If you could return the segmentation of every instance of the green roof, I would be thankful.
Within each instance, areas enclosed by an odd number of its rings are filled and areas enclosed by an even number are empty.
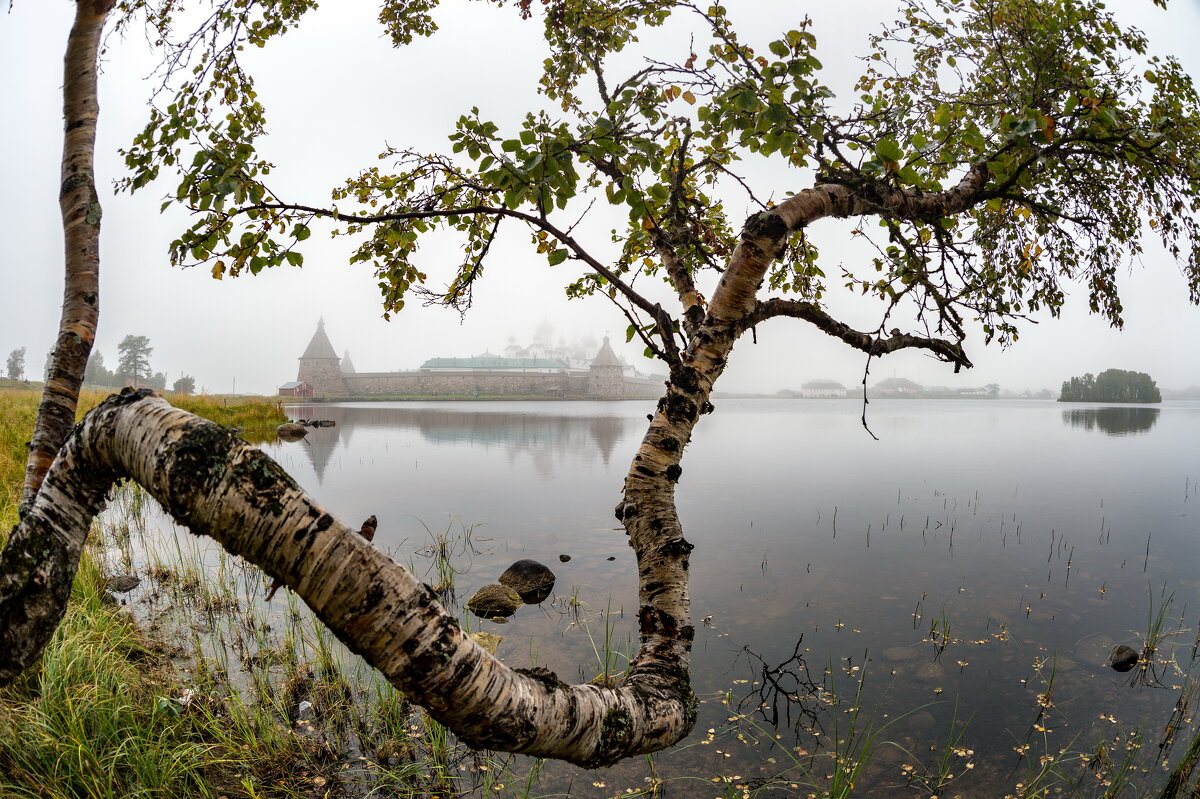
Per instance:
[[[492,370],[515,369],[568,369],[568,364],[561,360],[542,358],[510,358],[498,356],[477,356],[465,358],[449,358],[441,357],[429,359],[421,365],[420,369],[473,369]]]

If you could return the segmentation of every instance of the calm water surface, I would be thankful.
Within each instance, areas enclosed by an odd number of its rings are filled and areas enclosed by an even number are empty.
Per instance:
[[[1014,786],[1047,750],[1121,748],[1135,729],[1144,733],[1151,763],[1191,669],[1200,606],[1197,541],[1200,530],[1200,403],[1166,403],[1158,407],[1094,407],[1032,401],[874,401],[867,410],[875,440],[863,430],[857,401],[725,400],[699,424],[676,495],[687,537],[691,540],[696,691],[706,700],[696,730],[683,747],[656,757],[659,777],[729,775],[738,785],[771,778],[846,731],[853,707],[905,750],[886,747],[864,779],[907,796],[905,765],[917,767],[958,744],[956,793]],[[419,551],[437,533],[473,526],[474,547],[458,557],[457,597],[462,602],[519,557],[543,561],[558,574],[554,596],[501,625],[464,616],[469,626],[505,636],[498,655],[512,666],[548,666],[565,679],[592,679],[608,637],[617,669],[636,640],[636,573],[633,556],[611,512],[653,403],[459,403],[290,405],[289,416],[337,421],[299,441],[267,448],[309,492],[349,524],[377,514],[377,543],[423,572],[432,565]],[[578,795],[604,795],[642,786],[649,766],[638,761],[597,773],[554,765],[546,777]],[[1138,648],[1160,608],[1169,632],[1147,685],[1104,667],[1109,649],[1120,642]],[[697,781],[668,782],[675,795],[716,795],[723,787]],[[1072,776],[1088,778],[1083,762],[1071,762]]]

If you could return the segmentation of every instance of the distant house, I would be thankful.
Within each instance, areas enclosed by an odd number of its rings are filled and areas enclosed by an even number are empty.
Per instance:
[[[829,380],[813,380],[803,384],[798,392],[800,397],[809,398],[824,398],[845,397],[849,394],[847,388],[835,381]]]
[[[921,385],[909,379],[897,377],[883,379],[872,388],[871,393],[880,397],[914,397],[919,396],[924,392]]]
[[[314,394],[314,387],[305,381],[293,381],[281,385],[278,389],[278,396],[285,396],[305,398],[313,398]]]

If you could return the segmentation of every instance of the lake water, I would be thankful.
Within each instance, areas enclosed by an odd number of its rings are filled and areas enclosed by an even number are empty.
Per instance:
[[[1010,793],[1046,763],[1098,793],[1137,735],[1145,736],[1140,756],[1151,782],[1163,780],[1157,761],[1179,755],[1191,737],[1191,677],[1200,611],[1200,455],[1200,404],[1179,402],[1153,407],[1097,407],[1034,401],[872,401],[867,411],[874,440],[862,427],[859,401],[727,400],[701,421],[685,459],[676,497],[692,553],[695,689],[705,701],[695,732],[682,746],[655,757],[654,772],[675,796],[741,795],[738,784],[803,795],[795,764],[830,773],[820,753],[873,725],[883,745],[859,779],[874,792]],[[287,406],[290,417],[333,419],[338,425],[266,449],[321,503],[352,526],[373,513],[380,520],[376,543],[435,579],[424,553],[432,532],[472,538],[457,557],[456,597],[461,602],[519,558],[539,559],[558,575],[552,598],[521,610],[504,625],[463,615],[466,625],[504,636],[498,655],[512,666],[544,665],[568,680],[588,680],[603,669],[606,636],[613,670],[636,642],[636,572],[632,553],[611,512],[653,402],[414,402]],[[598,773],[547,765],[546,785],[576,795],[608,795],[645,787],[651,766],[640,760]],[[1163,631],[1151,670],[1118,673],[1104,665],[1111,647],[1122,642],[1140,651],[1154,626]],[[1182,725],[1178,748],[1163,731]]]

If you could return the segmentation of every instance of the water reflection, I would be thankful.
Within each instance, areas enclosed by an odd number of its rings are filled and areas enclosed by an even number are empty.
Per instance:
[[[430,445],[461,445],[486,448],[500,447],[511,457],[519,453],[531,452],[541,463],[541,472],[546,470],[545,458],[567,452],[587,453],[589,458],[596,454],[606,466],[615,448],[626,432],[627,417],[611,415],[584,416],[560,414],[538,414],[451,407],[410,407],[379,406],[373,407],[306,405],[289,408],[289,413],[299,420],[333,420],[337,425],[311,431],[305,441],[305,450],[321,483],[336,450],[348,450],[356,429],[379,431],[415,431]]]
[[[1062,412],[1063,422],[1073,427],[1080,427],[1089,431],[1098,430],[1110,436],[1134,435],[1148,432],[1157,422],[1160,412],[1160,408],[1146,407],[1112,406],[1114,407],[1069,409]]]

